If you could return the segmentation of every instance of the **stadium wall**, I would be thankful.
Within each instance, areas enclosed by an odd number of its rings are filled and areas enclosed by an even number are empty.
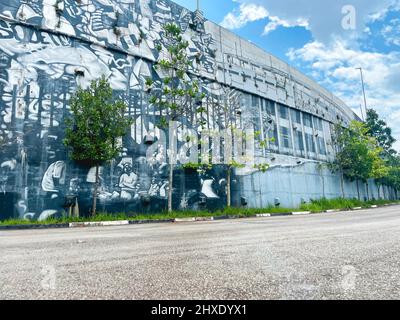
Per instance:
[[[358,118],[342,101],[295,69],[250,43],[204,18],[200,11],[191,12],[168,0],[0,0],[0,219],[15,217],[43,220],[48,217],[65,215],[72,203],[78,205],[81,213],[88,212],[94,183],[94,169],[81,167],[70,161],[63,143],[64,121],[69,113],[69,101],[78,86],[84,87],[104,74],[114,90],[116,97],[128,103],[126,115],[135,119],[128,135],[122,139],[123,151],[117,159],[101,168],[101,184],[99,198],[99,210],[110,212],[157,212],[165,209],[168,184],[167,160],[162,142],[163,130],[156,126],[160,115],[155,107],[149,104],[145,81],[150,78],[159,83],[162,75],[152,67],[160,54],[156,47],[161,46],[165,50],[162,27],[165,23],[174,22],[180,26],[190,44],[188,52],[193,64],[188,76],[199,80],[206,97],[201,103],[209,110],[205,115],[209,128],[218,130],[224,127],[219,108],[228,97],[234,97],[230,112],[240,126],[252,125],[265,138],[276,138],[265,146],[257,147],[257,158],[270,164],[272,168],[266,173],[249,170],[236,170],[232,186],[234,205],[263,206],[274,203],[277,197],[283,206],[297,206],[303,201],[324,197],[334,198],[342,195],[340,178],[320,166],[334,158],[334,151],[331,139],[332,126],[339,121],[346,123]],[[216,166],[211,170],[200,172],[181,169],[176,170],[174,187],[174,208],[179,209],[213,209],[223,207],[226,200],[226,180],[223,166]],[[185,119],[181,122],[178,144],[180,151],[188,148],[184,132],[200,129],[195,126],[199,119]],[[393,191],[383,189],[378,196],[376,184],[371,181],[370,186],[373,197],[394,197]],[[345,196],[356,197],[355,183],[345,182]],[[361,197],[367,194],[361,186]]]

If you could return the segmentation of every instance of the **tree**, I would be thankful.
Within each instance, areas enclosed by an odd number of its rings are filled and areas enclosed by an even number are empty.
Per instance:
[[[393,145],[396,141],[392,135],[392,129],[388,127],[386,122],[384,120],[380,119],[378,113],[373,109],[367,109],[367,118],[366,123],[367,131],[368,135],[375,138],[378,144],[383,150],[386,155],[392,155],[397,153],[392,149]]]
[[[238,115],[240,115],[240,103],[241,95],[235,90],[230,90],[229,92],[227,88],[223,87],[224,93],[224,98],[221,104],[219,104],[219,111],[222,116],[222,121],[226,136],[224,137],[225,141],[224,140],[225,144],[229,143],[233,145],[232,141],[235,137],[236,131],[238,127],[237,125]],[[224,165],[226,169],[226,180],[227,184],[226,186],[227,202],[226,204],[228,208],[232,206],[231,193],[231,189],[232,171],[236,168],[241,168],[245,167],[245,164],[240,162],[236,159],[232,157],[234,150],[231,150],[230,154],[224,154],[225,161]],[[231,141],[227,141],[228,138]]]
[[[367,196],[369,198],[368,180],[381,178],[387,175],[388,170],[381,156],[383,149],[379,147],[376,139],[368,135],[368,129],[365,124],[354,120],[347,129],[340,124],[337,124],[335,129],[334,142],[337,148],[336,158],[330,166],[332,170],[341,172],[345,177],[351,181],[357,181],[358,198],[360,199],[359,182],[361,180],[366,184]]]
[[[379,185],[378,181],[379,181],[385,177],[387,177],[390,171],[390,169],[387,165],[386,161],[383,159],[382,154],[383,149],[380,147],[372,147],[369,153],[372,161],[372,167],[369,178],[374,179],[377,183]],[[367,188],[367,195],[369,199],[368,181],[369,180],[366,180]]]
[[[246,132],[242,126],[241,115],[241,94],[236,90],[225,87],[221,87],[224,93],[224,98],[216,107],[216,112],[221,118],[219,122],[220,124],[220,130],[224,130],[225,134],[224,141],[225,145],[230,144],[231,148],[225,148],[224,161],[224,167],[226,171],[226,181],[227,207],[231,207],[232,203],[231,190],[231,186],[232,174],[235,169],[241,169],[246,167],[251,159],[249,159],[244,156],[243,147],[252,140],[254,142],[258,141],[260,149],[264,149],[268,141],[273,141],[273,139],[267,139],[261,136],[261,132],[257,131],[253,133]],[[270,166],[266,163],[258,163],[253,165],[253,168],[262,172],[266,172]],[[248,125],[255,125],[254,121],[248,120]]]
[[[385,159],[387,167],[388,167],[388,171],[386,175],[377,180],[378,185],[379,189],[382,185],[386,185],[391,187],[395,190],[396,194],[396,198],[398,198],[398,192],[400,189],[400,156],[397,154],[392,154]]]
[[[188,75],[192,63],[188,57],[187,51],[189,44],[183,37],[181,29],[174,23],[164,24],[162,37],[163,41],[166,46],[166,53],[161,43],[156,46],[160,53],[159,58],[154,67],[159,74],[162,82],[157,86],[151,79],[147,79],[146,83],[150,88],[152,94],[149,101],[152,105],[158,107],[162,115],[159,125],[166,128],[170,122],[185,118],[193,118],[193,114],[204,112],[201,101],[206,96],[201,92],[199,82],[190,78]],[[168,200],[168,211],[171,212],[173,208],[173,204],[172,200],[173,194],[173,181],[174,167],[175,163],[171,159],[172,155],[170,153]]]
[[[64,143],[70,150],[70,156],[72,160],[96,167],[95,182],[93,197],[92,215],[96,214],[97,197],[99,184],[99,167],[103,164],[113,159],[119,155],[121,148],[118,143],[118,139],[126,134],[129,127],[132,123],[132,119],[125,117],[125,112],[127,107],[125,103],[121,101],[113,101],[113,92],[111,87],[103,75],[102,79],[92,81],[89,88],[85,89],[79,88],[70,101],[71,117],[66,119],[66,131]]]
[[[400,166],[400,160],[396,150],[393,149],[393,145],[396,141],[392,134],[392,129],[388,127],[386,122],[380,118],[377,112],[373,109],[367,109],[367,118],[366,125],[368,129],[368,135],[375,138],[378,144],[382,149],[380,157],[385,161],[386,169],[386,175],[379,174],[376,181],[379,189],[383,185],[387,185],[393,187],[396,191],[400,188],[397,183],[397,179]]]

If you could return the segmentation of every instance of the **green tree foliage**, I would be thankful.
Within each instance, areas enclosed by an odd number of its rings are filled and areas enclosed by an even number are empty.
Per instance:
[[[400,157],[397,153],[396,155],[392,154],[391,155],[386,157],[385,160],[386,164],[388,167],[388,174],[383,177],[377,180],[377,182],[379,186],[384,185],[390,186],[394,188],[396,191],[400,190]]]
[[[66,121],[66,130],[64,144],[70,149],[70,156],[72,160],[92,166],[96,166],[96,180],[93,195],[93,201],[92,214],[96,215],[96,208],[99,178],[99,166],[117,157],[121,151],[121,147],[118,143],[118,138],[124,136],[133,121],[125,116],[126,106],[123,101],[113,101],[113,92],[111,87],[104,76],[100,80],[92,81],[89,88],[85,89],[79,88],[72,98],[70,103],[71,115]]]
[[[389,128],[384,120],[380,119],[378,113],[373,109],[367,109],[367,118],[366,123],[367,131],[368,135],[375,138],[378,144],[383,150],[387,154],[392,155],[396,153],[392,148],[393,144],[397,141],[393,137],[391,128]]]
[[[157,44],[157,49],[160,51],[159,58],[154,67],[161,78],[161,84],[155,83],[150,79],[147,79],[146,85],[150,87],[151,94],[149,102],[160,110],[161,115],[160,127],[167,127],[170,121],[176,121],[184,118],[188,119],[190,123],[197,119],[194,115],[203,113],[205,110],[202,106],[201,100],[206,96],[201,91],[199,82],[193,79],[188,76],[192,63],[188,56],[188,49],[189,43],[184,38],[181,30],[177,24],[170,23],[163,26],[162,37],[167,50],[163,50],[162,44]],[[170,164],[168,196],[168,211],[172,213],[173,178],[174,164]],[[203,122],[198,125],[204,126]]]
[[[387,173],[378,179],[377,180],[378,185],[387,185],[392,187],[396,190],[400,190],[400,157],[397,153],[392,147],[396,141],[392,135],[392,129],[388,127],[386,122],[380,118],[377,112],[373,109],[367,109],[367,118],[366,125],[368,129],[368,134],[376,139],[378,144],[383,150],[381,156],[384,160],[387,167]]]
[[[348,128],[344,127],[340,124],[337,125],[335,130],[334,141],[337,148],[336,158],[330,167],[334,170],[342,173],[345,177],[351,181],[357,181],[357,187],[359,180],[367,184],[367,194],[368,192],[368,179],[380,179],[388,175],[388,168],[381,156],[383,149],[379,146],[377,141],[375,138],[368,135],[368,129],[365,124],[357,121],[353,121]]]

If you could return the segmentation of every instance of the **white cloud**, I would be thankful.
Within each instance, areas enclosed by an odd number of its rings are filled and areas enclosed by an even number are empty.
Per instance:
[[[385,40],[386,44],[390,46],[391,45],[400,46],[400,18],[395,18],[397,19],[391,19],[388,24],[387,24],[382,28],[381,33]]]
[[[367,52],[352,48],[345,41],[337,39],[328,45],[315,41],[307,44],[302,48],[296,50],[292,49],[288,51],[288,58],[299,65],[309,65],[316,80],[332,91],[336,95],[345,101],[356,113],[360,114],[360,105],[364,105],[361,87],[360,72],[355,68],[362,67],[366,86],[367,101],[368,107],[373,107],[388,123],[392,127],[394,134],[399,141],[396,146],[399,151],[400,149],[400,53],[396,52],[388,53]]]
[[[267,9],[270,17],[274,17],[278,21],[271,21],[270,26],[266,28],[267,33],[280,25],[295,26],[299,25],[307,27],[311,32],[315,40],[325,43],[329,43],[333,37],[339,36],[343,38],[350,39],[356,38],[366,30],[366,23],[374,19],[378,19],[385,15],[390,6],[399,6],[400,0],[353,0],[349,2],[348,0],[332,0],[328,1],[314,0],[287,0],[283,1],[271,0],[236,0],[242,4],[248,4],[261,6]],[[342,24],[343,17],[342,8],[350,4],[356,9],[356,30],[347,30],[343,29]]]
[[[239,29],[243,27],[248,23],[268,18],[269,21],[266,25],[264,29],[263,35],[266,35],[275,30],[279,27],[283,27],[287,28],[294,27],[298,26],[308,28],[308,23],[307,19],[302,18],[290,19],[282,19],[279,17],[270,15],[269,11],[263,6],[252,3],[242,3],[239,7],[226,15],[221,23],[220,22],[221,26],[231,30]]]
[[[275,30],[279,27],[286,27],[284,28],[297,27],[295,26],[301,27],[308,28],[309,24],[307,20],[303,18],[299,18],[294,21],[284,20],[276,16],[270,16],[268,17],[270,21],[265,27],[264,30],[263,35],[266,35]]]
[[[269,16],[268,11],[264,7],[250,3],[251,4],[240,4],[238,11],[237,9],[231,12],[226,15],[220,25],[226,28],[232,30],[234,29],[238,29],[244,26],[248,23],[263,19]]]

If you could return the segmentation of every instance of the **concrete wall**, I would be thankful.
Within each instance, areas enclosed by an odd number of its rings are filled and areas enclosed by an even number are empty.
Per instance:
[[[280,165],[271,167],[266,173],[257,172],[249,175],[243,176],[241,182],[241,194],[247,199],[249,206],[256,207],[267,207],[275,204],[275,199],[278,198],[281,206],[290,208],[297,207],[304,201],[309,202],[313,199],[319,199],[323,197],[330,199],[339,198],[343,196],[343,191],[346,198],[353,198],[358,199],[357,182],[351,182],[344,179],[344,191],[342,187],[340,175],[332,173],[323,164],[315,162],[306,162],[299,165]],[[385,186],[378,187],[372,179],[369,183],[369,195],[370,199],[394,199],[395,195],[394,190]],[[366,184],[359,182],[360,199],[367,200]]]
[[[204,18],[201,12],[191,12],[167,0],[0,0],[0,138],[4,144],[0,149],[0,218],[17,217],[36,219],[64,215],[69,199],[76,196],[81,212],[88,212],[94,183],[94,169],[81,167],[70,161],[63,143],[64,121],[69,114],[69,101],[78,86],[86,87],[92,80],[105,75],[115,92],[115,97],[127,103],[126,116],[133,118],[134,123],[122,141],[123,150],[117,159],[101,168],[100,210],[112,212],[150,212],[163,210],[166,205],[166,193],[168,186],[167,156],[161,140],[169,134],[156,126],[160,116],[157,107],[150,104],[145,82],[147,78],[153,78],[157,87],[163,79],[162,72],[153,70],[153,64],[166,50],[166,45],[161,26],[171,21],[179,24],[189,45],[188,53],[193,65],[187,76],[201,81],[201,90],[207,94],[202,103],[209,111],[192,119],[181,119],[178,146],[181,151],[188,147],[183,133],[188,130],[199,131],[200,120],[208,119],[208,129],[220,130],[227,126],[221,115],[221,105],[234,96],[239,97],[238,103],[231,104],[230,114],[242,128],[252,125],[266,138],[276,136],[276,143],[257,148],[256,153],[271,164],[295,166],[300,162],[329,161],[334,157],[331,141],[331,126],[339,120],[347,123],[356,117],[344,103],[320,86],[285,63]],[[281,199],[294,204],[302,197],[295,187],[298,183],[304,186],[304,195],[311,194],[316,198],[324,194],[314,185],[319,182],[315,174],[298,172],[294,169],[275,168],[269,172],[267,181],[252,172],[238,173],[233,184],[235,204],[239,204],[243,191],[254,204],[267,202],[278,194]],[[224,205],[226,181],[222,167],[216,167],[206,172],[186,172],[177,169],[174,186],[174,208],[181,209],[216,208]],[[338,179],[326,172],[329,195],[337,195]],[[149,146],[145,136],[153,136],[155,143]],[[261,180],[257,185],[252,179]],[[286,184],[295,183],[290,189]],[[159,45],[162,49],[161,53],[156,49]]]

